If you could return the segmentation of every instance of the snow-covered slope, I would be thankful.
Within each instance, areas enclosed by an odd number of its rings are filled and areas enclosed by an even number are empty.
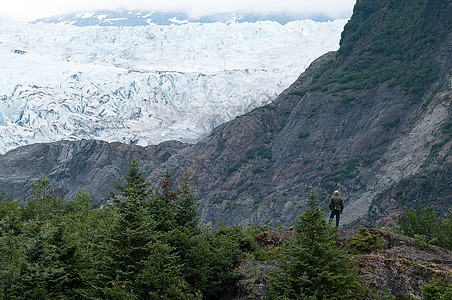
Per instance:
[[[283,24],[293,21],[308,19],[307,15],[304,16],[300,13],[293,14],[283,13],[258,13],[240,12],[216,13],[199,16],[192,16],[186,12],[174,11],[157,11],[136,9],[134,10],[105,10],[80,12],[38,19],[34,23],[40,22],[47,23],[61,23],[79,26],[136,26],[157,25],[186,24],[184,23],[214,23],[218,22],[222,23],[235,22],[241,23],[245,22],[254,23],[258,21],[274,21]],[[310,15],[310,18],[314,17],[318,21],[326,21],[330,18],[321,15],[315,16]]]
[[[282,25],[276,22],[188,24],[164,26],[155,25],[131,27],[80,27],[64,24],[14,24],[0,20],[0,154],[16,147],[32,143],[62,140],[95,139],[147,145],[173,139],[194,143],[216,126],[273,100],[277,94],[290,85],[312,60],[325,52],[337,49],[341,31],[347,20],[338,20],[324,23],[305,20],[292,22]]]

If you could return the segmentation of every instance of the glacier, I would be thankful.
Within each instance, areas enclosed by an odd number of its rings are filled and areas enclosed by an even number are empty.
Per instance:
[[[21,23],[0,19],[0,153],[28,144],[64,140],[95,139],[147,146],[170,140],[194,143],[207,134],[215,127],[270,102],[294,81],[314,59],[326,52],[338,49],[341,32],[347,19],[323,22],[305,20],[293,21],[283,25],[273,21],[213,23],[191,23],[175,25],[121,26],[95,26],[79,27],[67,24],[39,23]]]

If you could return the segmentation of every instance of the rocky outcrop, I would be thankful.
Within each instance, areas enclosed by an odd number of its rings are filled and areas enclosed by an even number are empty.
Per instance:
[[[452,140],[446,129],[451,119],[452,79],[452,37],[450,16],[452,7],[444,1],[436,6],[429,1],[423,9],[419,23],[437,26],[436,18],[443,20],[441,34],[435,36],[428,27],[416,28],[416,34],[432,35],[431,49],[422,44],[416,45],[426,53],[414,53],[412,58],[394,55],[403,66],[417,65],[432,76],[418,81],[425,89],[412,84],[417,77],[409,78],[384,63],[387,58],[383,52],[385,40],[381,40],[382,48],[375,50],[365,48],[375,39],[384,35],[385,14],[400,8],[382,0],[374,5],[372,1],[360,1],[359,9],[344,32],[339,53],[330,53],[317,60],[293,85],[270,104],[220,126],[197,144],[172,157],[151,174],[150,178],[157,178],[166,168],[177,174],[187,166],[198,180],[199,195],[201,199],[201,217],[203,222],[215,224],[220,217],[227,223],[261,223],[268,220],[289,225],[304,208],[302,197],[313,188],[325,207],[333,189],[339,189],[345,200],[344,222],[350,222],[366,216],[373,201],[400,181],[430,170],[448,166],[452,160],[451,151]],[[373,68],[378,72],[394,72],[394,78],[385,80],[384,74],[367,79]],[[365,36],[360,22],[373,29]],[[408,42],[417,40],[412,36],[404,37]],[[394,37],[388,44],[398,42]],[[364,69],[360,62],[369,64]],[[339,74],[350,77],[343,80]],[[432,65],[426,65],[424,61],[431,61]]]
[[[448,163],[433,170],[427,170],[408,177],[401,180],[374,198],[370,207],[367,215],[363,218],[362,223],[369,225],[375,224],[384,226],[388,217],[392,216],[396,216],[402,212],[405,207],[414,208],[418,205],[423,206],[431,205],[441,218],[446,214],[451,207],[452,203],[452,195],[450,191],[452,191],[452,165]]]
[[[436,246],[429,246],[427,250],[422,250],[416,247],[412,239],[388,232],[373,230],[373,234],[378,234],[384,239],[383,248],[364,255],[358,255],[353,258],[361,278],[375,291],[381,293],[389,293],[394,296],[411,296],[421,300],[421,287],[426,284],[435,276],[446,277],[452,275],[452,252]]]
[[[416,247],[413,239],[389,232],[369,228],[370,233],[380,237],[380,248],[368,253],[351,256],[360,278],[368,285],[373,293],[387,294],[403,299],[410,296],[421,300],[421,287],[427,283],[435,276],[445,277],[452,276],[452,252],[436,246],[431,246],[427,249],[422,250]],[[262,299],[268,283],[267,275],[273,270],[278,270],[278,260],[260,261],[244,260],[239,262],[236,271],[235,281],[227,291],[224,298],[230,300]],[[262,248],[271,245],[278,245],[282,242],[292,241],[294,231],[282,230],[265,232],[256,237],[257,240],[266,240],[265,244],[259,243]],[[350,244],[358,230],[339,229],[338,236],[340,246],[350,250]]]

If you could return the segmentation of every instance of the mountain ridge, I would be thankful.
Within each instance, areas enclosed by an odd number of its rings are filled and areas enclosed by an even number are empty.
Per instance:
[[[254,23],[260,21],[272,21],[277,22],[283,25],[293,21],[309,19],[320,22],[333,21],[329,17],[318,15],[310,16],[302,14],[278,13],[251,13],[243,12],[215,13],[199,16],[192,16],[188,13],[180,11],[158,11],[137,9],[127,10],[118,9],[116,10],[104,10],[80,12],[69,14],[59,15],[38,19],[30,23],[57,23],[70,24],[76,26],[137,26],[160,25],[176,25],[192,23],[198,23],[202,24],[219,22],[222,23],[242,23],[247,22]]]
[[[437,18],[449,21],[441,24],[449,33],[436,35],[427,53],[418,53],[418,57],[428,58],[433,64],[427,65],[437,77],[420,78],[417,83],[423,84],[422,95],[396,70],[393,82],[376,77],[372,80],[354,78],[341,83],[336,81],[334,71],[345,65],[338,64],[344,55],[342,49],[356,40],[347,40],[347,30],[353,30],[353,22],[361,24],[360,10],[374,3],[370,1],[362,1],[355,8],[356,13],[345,27],[341,47],[336,55],[331,54],[323,57],[302,75],[293,85],[270,104],[217,128],[209,136],[188,150],[193,152],[179,162],[176,155],[160,168],[178,169],[178,165],[194,166],[195,176],[203,177],[201,196],[204,200],[202,207],[204,221],[212,222],[220,216],[233,216],[225,221],[232,224],[236,221],[242,222],[259,223],[266,220],[281,221],[287,224],[297,216],[303,208],[298,199],[315,187],[326,210],[330,192],[340,189],[346,199],[345,222],[352,222],[366,215],[374,197],[401,180],[429,168],[434,169],[441,165],[445,168],[451,163],[450,153],[451,141],[441,131],[450,119],[451,86],[450,75],[451,65],[450,22],[451,7],[444,1],[437,5],[443,9],[435,12]],[[373,22],[399,10],[409,2],[380,1]],[[421,1],[414,14],[420,19],[428,16],[424,12],[431,11],[432,1]],[[375,50],[375,57],[369,68],[375,63],[377,70],[385,65],[378,65],[385,59]],[[400,26],[410,26],[420,20],[407,17]],[[401,64],[409,63],[410,56],[404,57],[405,53],[401,53]],[[319,87],[315,81],[334,79]],[[424,31],[431,32],[429,28],[421,27],[417,34],[423,35]],[[439,155],[440,161],[432,162],[431,155]],[[356,55],[369,55],[357,48]],[[232,140],[230,151],[226,148],[228,140]],[[216,150],[209,149],[212,145],[217,145]],[[284,105],[288,105],[288,110],[283,110]],[[364,50],[368,43],[362,43]],[[272,124],[265,128],[265,122]]]

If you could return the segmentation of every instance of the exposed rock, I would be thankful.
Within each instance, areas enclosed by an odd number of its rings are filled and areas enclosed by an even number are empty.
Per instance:
[[[367,215],[363,222],[368,225],[377,224],[383,226],[389,222],[393,222],[391,216],[397,216],[405,207],[414,208],[418,205],[424,206],[429,205],[433,206],[436,211],[441,215],[445,214],[452,205],[452,164],[449,163],[442,167],[431,171],[421,172],[403,179],[375,197]]]
[[[359,272],[360,277],[364,279],[367,284],[376,291],[382,293],[389,293],[394,296],[412,296],[419,299],[421,298],[421,293],[420,288],[431,280],[435,275],[444,277],[452,275],[452,252],[442,248],[430,245],[429,249],[423,250],[417,248],[411,238],[388,232],[371,229],[371,232],[379,234],[385,239],[384,248],[364,255],[357,255],[353,257]],[[340,236],[347,230],[341,230],[338,236]]]
[[[398,8],[387,1],[380,1],[374,5],[372,1],[360,1],[360,7],[366,6],[370,10],[355,11],[358,15],[353,24],[346,26],[338,55],[330,53],[320,58],[288,89],[270,104],[220,126],[197,144],[172,157],[151,174],[150,178],[157,178],[166,168],[178,174],[185,166],[192,170],[199,183],[199,195],[201,199],[201,218],[204,223],[215,224],[220,216],[226,224],[249,224],[262,223],[267,220],[288,225],[304,210],[304,201],[299,200],[314,187],[321,203],[325,206],[333,190],[339,189],[345,201],[345,208],[342,220],[346,223],[366,216],[372,203],[397,183],[428,170],[450,169],[452,140],[449,133],[444,129],[451,121],[452,77],[452,37],[450,16],[452,8],[445,0],[435,4],[427,3],[421,21],[433,27],[423,27],[418,30],[427,34],[441,24],[443,33],[435,36],[430,48],[422,46],[426,53],[417,53],[412,62],[427,69],[437,80],[426,85],[424,94],[410,92],[414,87],[395,85],[388,80],[362,88],[356,89],[350,84],[333,83],[302,92],[303,87],[308,87],[321,74],[326,78],[333,73],[348,74],[341,68],[348,64],[351,72],[360,67],[358,61],[367,59],[384,60],[384,55],[380,53],[368,53],[364,51],[374,37],[381,35],[380,29],[385,20],[384,13]],[[376,11],[380,19],[374,24],[366,23],[371,29],[368,35],[361,34],[358,42],[349,41],[352,35],[357,36],[356,28],[368,20],[365,15]],[[428,203],[447,202],[447,198],[440,196],[431,199]],[[344,55],[343,46],[351,48],[350,54]],[[435,62],[430,66],[424,65],[425,60]]]
[[[273,248],[282,246],[284,243],[289,242],[294,240],[294,234],[295,232],[293,228],[291,228],[287,230],[274,230],[266,231],[256,235],[253,240],[258,244],[259,247],[264,248],[270,247]]]
[[[389,232],[369,228],[371,234],[379,235],[383,239],[381,243],[382,248],[369,253],[351,256],[360,276],[369,287],[376,293],[382,293],[400,297],[412,296],[417,299],[421,299],[420,288],[431,280],[435,276],[452,276],[452,252],[436,246],[431,246],[425,250],[418,249],[413,243],[413,239]],[[234,284],[229,288],[224,298],[230,300],[262,299],[268,283],[266,276],[270,271],[278,269],[278,260],[262,261],[241,260],[238,265]],[[282,229],[261,234],[255,237],[258,241],[265,240],[260,246],[279,245],[283,242],[292,241],[294,232]],[[340,246],[347,248],[358,230],[339,229],[338,235]]]
[[[12,150],[4,155],[0,155],[0,190],[5,191],[6,195],[22,201],[31,195],[32,184],[46,175],[57,193],[69,197],[75,195],[80,188],[92,195],[97,202],[108,198],[109,192],[113,190],[113,181],[122,180],[128,169],[128,164],[133,160],[137,160],[144,171],[145,175],[165,161],[175,152],[187,146],[179,142],[169,142],[147,147],[134,146],[118,143],[110,143],[92,140],[85,140],[77,142],[64,141],[56,143],[30,145]]]

